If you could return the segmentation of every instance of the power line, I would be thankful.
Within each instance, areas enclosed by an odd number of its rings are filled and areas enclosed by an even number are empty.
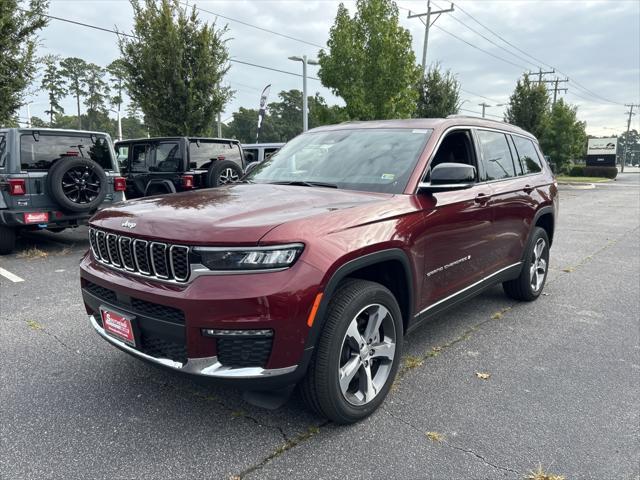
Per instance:
[[[324,46],[302,39],[268,29],[249,23],[245,21],[230,17],[205,9],[194,4],[193,7],[200,11],[219,17],[223,18],[229,21],[235,22],[252,28],[285,38],[291,40],[295,41],[322,49],[325,48]],[[179,3],[187,6],[190,6],[188,2],[179,1]]]
[[[491,39],[462,21],[453,14],[449,16],[454,20],[459,23],[472,32],[478,35],[493,45],[501,49],[511,55],[527,63],[530,63],[537,66],[536,64],[532,62],[528,59],[514,53],[502,46],[495,42]],[[433,3],[439,8],[440,8],[435,2]]]
[[[462,12],[478,24],[497,37],[505,43],[513,48],[543,65],[549,68],[555,69],[559,73],[570,79],[573,84],[591,96],[601,99],[605,102],[620,105],[623,103],[613,101],[602,96],[590,90],[569,75],[558,68],[546,63],[534,56],[528,53],[507,40],[502,36],[482,23],[469,13],[457,3],[454,5]]]
[[[464,92],[470,95],[481,98],[487,100],[488,100],[494,103],[500,103],[500,102],[496,100],[473,92],[460,88],[460,91]]]
[[[65,18],[50,15],[38,12],[32,12],[25,9],[19,8],[20,11],[34,13],[44,17],[93,29],[139,40],[137,36],[115,30],[86,23]],[[266,66],[253,63],[232,58],[228,61],[235,63],[246,65],[298,77],[302,77],[302,75],[297,73]],[[307,77],[307,78],[319,81],[321,80],[316,77]]]

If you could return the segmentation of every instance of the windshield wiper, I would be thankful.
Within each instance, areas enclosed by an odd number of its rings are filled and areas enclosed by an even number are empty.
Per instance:
[[[338,188],[338,185],[330,183],[310,181],[279,181],[277,182],[269,182],[270,184],[281,185],[307,186],[313,187],[317,187]]]

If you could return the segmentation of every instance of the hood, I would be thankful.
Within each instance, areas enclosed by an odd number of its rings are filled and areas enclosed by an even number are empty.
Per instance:
[[[142,237],[174,243],[184,243],[192,245],[240,244],[255,244],[272,229],[283,223],[382,201],[391,197],[391,195],[316,187],[258,184],[238,184],[230,186],[135,200],[100,211],[92,219],[90,224],[96,227]]]

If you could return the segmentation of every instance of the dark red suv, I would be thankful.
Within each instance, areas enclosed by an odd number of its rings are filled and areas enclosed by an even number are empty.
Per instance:
[[[545,284],[557,212],[557,185],[534,137],[519,128],[502,123],[458,116],[445,119],[425,119],[350,123],[313,129],[289,142],[277,154],[248,173],[242,183],[213,189],[138,200],[99,212],[90,222],[90,250],[81,262],[82,291],[92,327],[108,342],[135,356],[178,371],[225,381],[247,390],[268,390],[298,384],[305,400],[317,412],[341,424],[357,421],[378,408],[388,392],[401,362],[403,337],[435,314],[501,281],[508,296],[521,300],[535,300]]]

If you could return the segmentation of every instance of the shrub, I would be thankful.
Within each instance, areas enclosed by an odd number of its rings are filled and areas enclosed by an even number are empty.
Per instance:
[[[585,175],[585,166],[581,165],[571,165],[568,171],[568,175],[571,176],[580,177],[584,177]]]
[[[611,179],[615,179],[617,175],[618,171],[616,167],[610,166],[607,167],[603,166],[588,166],[584,168],[584,176],[591,177],[603,177]]]

